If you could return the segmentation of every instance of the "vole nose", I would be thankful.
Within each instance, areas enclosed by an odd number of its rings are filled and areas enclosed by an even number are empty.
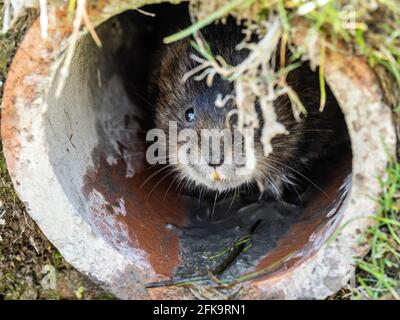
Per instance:
[[[210,161],[208,163],[209,166],[215,168],[216,168],[222,165],[224,161],[224,159],[222,155],[219,159],[210,159]]]
[[[220,166],[224,163],[224,141],[222,140],[223,141],[219,140],[220,144],[218,148],[218,146],[213,146],[211,141],[209,145],[209,152],[207,156],[206,155],[207,162],[209,166],[214,168],[214,169]]]

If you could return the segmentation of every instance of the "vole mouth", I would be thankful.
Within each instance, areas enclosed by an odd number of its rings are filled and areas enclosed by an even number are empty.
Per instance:
[[[218,182],[224,179],[225,179],[225,177],[219,173],[215,168],[213,172],[212,172],[210,177],[213,182]]]
[[[239,175],[236,171],[236,167],[229,168],[229,172],[224,172],[225,167],[224,166],[213,168],[207,166],[206,168],[200,166],[191,164],[181,168],[182,172],[183,172],[186,179],[192,181],[196,184],[203,186],[211,191],[216,191],[220,192],[227,191],[234,189],[242,185],[250,183],[253,175],[251,173],[247,175]]]

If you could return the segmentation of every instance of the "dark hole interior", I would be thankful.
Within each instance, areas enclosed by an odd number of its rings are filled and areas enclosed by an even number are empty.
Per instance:
[[[184,190],[183,184],[171,183],[172,177],[162,181],[162,174],[157,174],[158,168],[150,168],[144,164],[143,169],[132,177],[126,177],[126,163],[121,159],[111,167],[105,160],[104,150],[108,147],[102,143],[92,155],[98,165],[95,172],[88,174],[86,191],[94,185],[103,187],[102,193],[110,195],[106,198],[111,204],[123,197],[127,212],[126,216],[119,218],[128,228],[132,246],[140,247],[149,254],[151,263],[157,273],[177,280],[207,275],[211,271],[225,281],[241,280],[269,276],[285,271],[316,252],[331,233],[339,221],[351,183],[351,148],[349,143],[333,149],[315,165],[305,172],[298,190],[285,190],[282,202],[263,197],[256,189],[216,196],[199,190]],[[104,27],[112,27],[116,20],[124,31],[124,44],[112,56],[131,101],[142,109],[141,132],[134,139],[138,150],[142,150],[145,132],[153,126],[154,102],[148,91],[149,71],[164,37],[190,24],[186,5],[151,5],[141,9],[156,14],[155,18],[136,11],[125,12],[105,23]],[[128,152],[124,141],[118,141],[121,153]],[[127,128],[132,118],[127,115],[125,124]],[[105,134],[99,122],[99,136]],[[101,229],[102,223],[98,221],[97,226]],[[342,134],[349,136],[346,129]]]

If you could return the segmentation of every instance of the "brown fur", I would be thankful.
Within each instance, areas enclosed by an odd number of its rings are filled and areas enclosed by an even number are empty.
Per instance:
[[[312,73],[307,64],[289,73],[287,81],[298,94],[301,100],[307,109],[309,115],[298,122],[294,118],[290,102],[287,96],[283,96],[275,101],[275,108],[279,122],[283,123],[290,134],[276,136],[272,141],[273,152],[266,158],[263,154],[263,147],[260,141],[260,130],[257,134],[255,146],[258,159],[256,170],[257,179],[263,176],[267,178],[266,188],[276,195],[280,193],[284,184],[295,184],[296,179],[304,173],[306,169],[321,157],[326,155],[330,147],[344,142],[336,137],[345,135],[339,133],[346,130],[341,112],[331,91],[327,87],[327,102],[323,113],[318,111],[320,101],[318,73]],[[231,103],[222,108],[215,107],[214,102],[219,92],[224,96],[233,92],[233,84],[216,77],[211,88],[206,85],[205,81],[195,81],[193,77],[182,83],[182,77],[189,71],[198,65],[189,55],[193,54],[200,55],[191,47],[190,39],[186,39],[165,47],[159,51],[159,65],[153,75],[153,88],[152,93],[156,95],[155,123],[158,128],[166,130],[168,126],[168,121],[175,120],[179,122],[179,129],[185,128],[185,110],[193,104],[205,112],[199,112],[194,128],[199,131],[203,128],[215,128],[221,130],[225,127],[225,118],[228,111],[235,106]],[[239,63],[248,55],[245,50],[238,51],[234,48],[242,39],[240,28],[231,22],[226,25],[216,25],[206,28],[202,32],[215,55],[220,55],[229,63],[234,65]]]

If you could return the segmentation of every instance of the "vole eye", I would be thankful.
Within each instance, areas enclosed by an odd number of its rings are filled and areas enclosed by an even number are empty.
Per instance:
[[[185,117],[186,121],[191,122],[193,122],[195,119],[195,112],[193,108],[188,108],[190,109],[187,109],[185,113]]]

